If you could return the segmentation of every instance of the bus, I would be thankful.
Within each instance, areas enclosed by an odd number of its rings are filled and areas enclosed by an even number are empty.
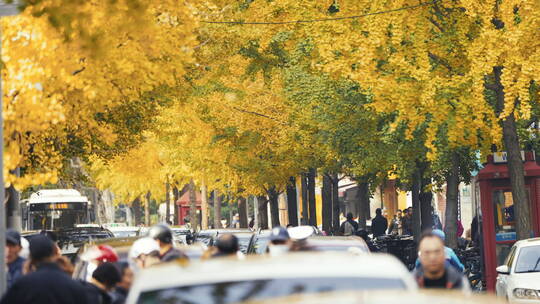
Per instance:
[[[81,195],[79,191],[72,189],[52,189],[50,190],[41,190],[31,194],[30,198],[21,201],[22,221],[23,230],[54,230],[72,228],[82,224],[89,224],[91,219],[90,213],[91,209],[91,203],[86,196]]]

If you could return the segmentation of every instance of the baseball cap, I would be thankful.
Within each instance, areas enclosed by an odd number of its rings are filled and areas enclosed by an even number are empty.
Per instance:
[[[48,237],[44,235],[37,235],[30,240],[30,244],[29,246],[31,259],[37,261],[53,256],[55,249],[55,245],[53,241]]]
[[[289,233],[288,233],[287,229],[281,226],[277,226],[272,229],[269,239],[271,242],[276,241],[286,241],[290,239]]]
[[[10,243],[16,245],[21,245],[21,238],[20,233],[13,229],[8,229],[6,232],[6,243]]]

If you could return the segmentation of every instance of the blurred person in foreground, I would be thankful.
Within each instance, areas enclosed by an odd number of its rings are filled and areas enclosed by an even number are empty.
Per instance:
[[[420,268],[415,270],[413,274],[420,288],[426,288],[455,289],[465,291],[469,291],[470,289],[468,282],[462,274],[453,267],[449,266],[446,262],[445,246],[443,240],[435,233],[428,231],[421,236],[419,243],[419,255],[421,266]]]
[[[121,280],[121,275],[117,266],[114,263],[106,262],[99,265],[92,274],[92,279],[87,282],[81,281],[82,286],[85,288],[87,302],[94,304],[113,304],[113,299],[110,294]]]
[[[455,253],[454,250],[446,246],[444,246],[445,254],[445,263],[459,271],[462,274],[464,270],[464,266],[461,262],[458,257]],[[445,240],[445,234],[442,230],[436,229],[431,231],[434,235],[438,236],[443,242],[444,244]],[[415,268],[417,269],[421,267],[421,262],[419,257],[416,262],[416,264]]]
[[[13,229],[7,229],[5,236],[6,240],[6,263],[8,267],[7,280],[7,288],[10,288],[16,280],[23,276],[23,267],[25,263],[26,259],[21,256],[22,247],[21,242],[21,238],[20,233]]]
[[[292,242],[290,236],[287,229],[281,226],[278,226],[273,228],[269,237],[268,253],[272,256],[279,256],[285,254],[291,250]]]
[[[42,303],[47,304],[70,304],[75,303],[82,304],[86,304],[85,290],[81,285],[74,281],[60,268],[56,262],[60,254],[54,242],[45,235],[40,235],[31,239],[29,248],[31,262],[35,267],[35,271],[17,280],[4,296],[0,304],[38,304]]]
[[[106,262],[113,262],[113,263],[118,261],[118,255],[113,247],[106,245],[102,244],[100,245],[92,247],[81,255],[81,259],[88,262],[86,269],[86,274],[85,276],[87,281],[92,281],[92,275],[95,270],[100,265]]]
[[[160,248],[157,242],[153,239],[149,237],[145,237],[135,241],[131,247],[129,253],[129,262],[135,272],[141,269],[143,269],[159,263],[160,261],[159,256],[159,252]]]
[[[184,253],[177,249],[173,247],[173,238],[172,231],[167,224],[157,224],[151,228],[149,232],[149,236],[155,240],[156,240],[159,246],[159,257],[161,262],[166,262],[175,260],[179,258],[183,258],[187,259],[187,257]]]
[[[113,299],[112,304],[122,304],[126,301],[128,293],[133,281],[133,272],[129,266],[128,262],[118,262],[117,265],[120,271],[122,280],[116,285],[116,287],[111,294]]]
[[[218,257],[235,256],[238,254],[239,246],[238,238],[235,235],[231,234],[225,234],[221,236],[220,236],[217,241],[215,246],[217,251],[211,256],[213,257]]]

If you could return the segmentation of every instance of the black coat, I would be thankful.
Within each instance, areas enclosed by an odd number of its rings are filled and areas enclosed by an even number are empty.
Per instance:
[[[86,292],[86,297],[88,304],[112,304],[113,300],[111,296],[105,291],[99,288],[95,285],[89,282],[84,281],[80,281],[81,284],[84,288]]]
[[[372,228],[373,236],[376,237],[380,236],[385,235],[386,231],[388,227],[388,223],[387,219],[380,215],[377,215],[372,221]]]
[[[54,263],[47,263],[39,266],[36,271],[20,278],[13,285],[4,296],[0,302],[0,304],[71,304],[75,303],[80,304],[89,304],[86,300],[84,289],[80,284],[73,280]]]

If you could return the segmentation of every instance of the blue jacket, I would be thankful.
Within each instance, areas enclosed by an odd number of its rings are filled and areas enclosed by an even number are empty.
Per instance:
[[[445,246],[445,250],[446,260],[447,265],[452,266],[457,270],[461,272],[461,273],[465,270],[463,265],[460,261],[458,257],[455,253],[451,248]],[[418,270],[421,266],[419,258],[416,261],[415,269],[417,269]]]
[[[26,260],[22,257],[18,257],[16,260],[9,264],[8,265],[7,287],[10,288],[13,284],[16,281],[21,277],[23,276],[23,266]]]

